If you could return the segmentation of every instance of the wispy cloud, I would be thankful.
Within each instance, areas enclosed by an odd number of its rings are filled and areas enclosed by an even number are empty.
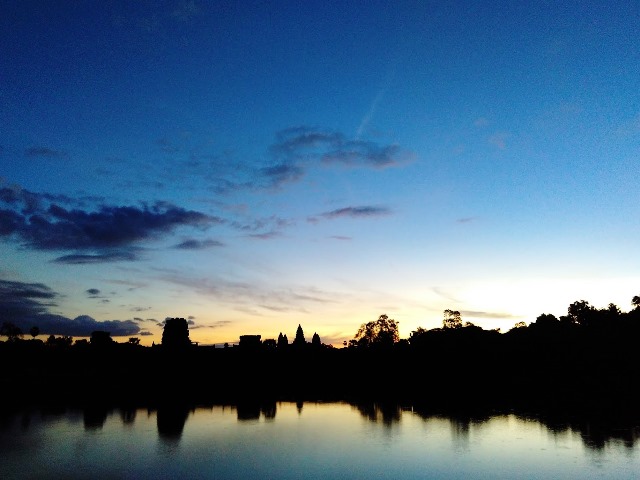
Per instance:
[[[68,159],[69,155],[66,151],[53,149],[48,147],[42,146],[33,146],[25,149],[24,154],[26,157],[33,158]]]
[[[181,168],[172,171],[154,170],[152,176],[159,180],[146,180],[145,185],[161,190],[176,181],[176,177],[190,179],[195,175],[207,182],[210,190],[218,194],[227,194],[241,190],[265,191],[277,191],[289,184],[301,181],[315,168],[331,168],[340,167],[378,169],[401,166],[410,162],[414,157],[413,153],[396,144],[348,136],[338,131],[304,126],[298,126],[276,132],[274,142],[266,148],[264,156],[251,159],[238,159],[232,150],[216,153],[205,150],[202,145],[193,143],[189,135],[166,135],[156,141],[156,146],[163,152],[172,156],[176,162],[180,162]]]
[[[151,307],[143,307],[135,306],[137,307],[132,307],[130,310],[134,312],[142,312],[146,311],[151,310]]]
[[[246,235],[247,237],[260,240],[270,240],[276,238],[282,237],[282,233],[278,231],[270,231],[268,232],[258,233],[254,233]]]
[[[297,290],[283,289],[257,283],[250,283],[234,282],[219,278],[197,277],[191,277],[180,271],[164,269],[157,269],[159,279],[210,299],[215,299],[220,305],[228,305],[237,310],[256,316],[261,316],[264,310],[271,311],[294,311],[304,313],[308,311],[307,306],[320,304],[333,303],[343,298],[343,293],[321,291],[314,287],[301,287]]]
[[[308,217],[308,221],[313,223],[318,221],[320,219],[325,219],[330,220],[342,218],[368,218],[386,216],[391,214],[392,212],[388,207],[380,206],[350,206],[322,213],[315,216]]]
[[[320,165],[328,166],[335,165],[378,169],[401,165],[408,162],[412,158],[412,154],[395,144],[383,144],[358,138],[349,138],[340,132],[301,126],[279,131],[276,135],[276,142],[272,144],[269,150],[273,160],[271,164],[260,169],[259,173],[262,179],[257,179],[257,184],[267,187],[278,187],[288,182],[296,181],[302,178],[309,168]]]
[[[131,252],[120,251],[122,252],[111,252],[99,254],[73,254],[65,255],[55,258],[52,262],[71,265],[81,265],[107,263],[120,262],[124,261],[129,262],[138,260],[139,256],[134,252],[130,251]]]
[[[225,245],[221,242],[216,240],[210,239],[201,240],[193,239],[187,239],[176,245],[175,244],[173,248],[185,250],[201,250],[210,248],[215,247],[220,247]]]
[[[498,132],[493,135],[489,137],[488,142],[503,151],[507,146],[507,139],[509,136],[509,134],[505,132]]]
[[[276,215],[272,215],[268,217],[256,218],[244,221],[238,220],[228,223],[231,227],[243,233],[245,237],[266,240],[276,238],[283,236],[284,230],[295,225],[296,221],[289,219],[283,218]]]
[[[262,168],[259,170],[260,174],[266,181],[266,186],[272,187],[275,186],[280,186],[286,183],[298,181],[304,175],[304,171],[302,167],[294,164],[279,163],[274,165]]]

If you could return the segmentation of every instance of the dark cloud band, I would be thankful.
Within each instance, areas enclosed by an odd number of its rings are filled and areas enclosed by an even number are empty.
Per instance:
[[[132,320],[118,320],[98,321],[86,315],[79,316],[74,319],[51,313],[48,308],[56,305],[51,301],[59,296],[58,294],[45,285],[38,283],[26,283],[4,280],[0,280],[0,319],[14,324],[24,332],[28,332],[32,327],[37,326],[41,334],[50,335],[90,336],[93,331],[99,330],[108,331],[113,336],[122,336],[135,335],[140,332],[140,327]]]

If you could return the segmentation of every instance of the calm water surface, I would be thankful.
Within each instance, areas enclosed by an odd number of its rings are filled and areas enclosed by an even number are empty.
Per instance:
[[[511,415],[471,418],[421,415],[409,408],[381,409],[374,405],[358,406],[341,403],[277,403],[266,407],[220,406],[193,409],[64,411],[56,413],[31,412],[4,418],[0,423],[0,479],[25,478],[209,478],[222,479],[375,478],[404,479],[408,478],[459,479],[635,479],[640,478],[640,448],[635,436],[640,430],[632,427],[618,436],[590,436],[589,427],[548,427],[538,421]]]

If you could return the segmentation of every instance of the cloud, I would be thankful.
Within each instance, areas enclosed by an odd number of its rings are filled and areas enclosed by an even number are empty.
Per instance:
[[[493,135],[489,137],[488,142],[493,145],[502,150],[503,150],[507,147],[506,141],[509,135],[508,133],[504,132],[498,132]]]
[[[122,321],[118,320],[98,321],[86,315],[82,315],[72,319],[50,312],[49,307],[56,305],[51,301],[60,296],[45,285],[38,283],[27,283],[12,281],[0,280],[0,318],[4,321],[8,321],[14,324],[26,332],[33,326],[37,326],[42,334],[51,335],[90,336],[93,331],[98,330],[109,331],[112,336],[122,336],[138,334],[140,328],[131,320]]]
[[[223,220],[196,211],[184,209],[165,202],[158,202],[153,205],[125,206],[99,205],[95,210],[75,208],[66,208],[53,201],[50,196],[12,189],[4,188],[0,190],[0,201],[10,208],[0,209],[0,235],[21,242],[24,247],[40,250],[75,250],[75,254],[65,255],[55,260],[60,263],[78,264],[136,260],[137,256],[132,250],[133,246],[144,241],[153,240],[163,234],[168,234],[180,227],[187,227],[205,229],[214,224],[221,224]],[[91,253],[77,252],[90,249]]]
[[[38,283],[27,283],[12,281],[0,280],[0,320],[14,322],[21,317],[39,315],[47,312],[49,306],[57,306],[53,301],[58,295],[44,284]]]
[[[109,263],[120,261],[133,261],[138,260],[138,256],[132,252],[109,252],[111,253],[99,254],[74,254],[61,256],[53,260],[54,262],[72,265],[90,264]]]
[[[215,322],[212,324],[206,326],[209,328],[218,328],[223,327],[232,323],[232,321],[228,320],[220,320]]]
[[[338,164],[345,166],[379,169],[394,166],[402,165],[411,159],[414,155],[395,144],[382,144],[357,138],[349,138],[340,132],[318,129],[302,126],[279,131],[276,135],[276,141],[269,150],[274,162],[270,165],[259,169],[260,180],[257,186],[270,187],[278,187],[286,183],[296,181],[303,177],[309,167],[319,165],[329,166]]]
[[[317,216],[308,217],[308,221],[312,222],[317,222],[319,218],[333,220],[331,219],[344,218],[364,218],[384,216],[388,215],[392,213],[390,209],[386,207],[374,206],[358,206],[354,207],[346,207],[322,213]]]
[[[99,289],[94,288],[90,288],[85,291],[90,297],[95,297],[99,295],[101,293]]]
[[[132,307],[130,310],[134,312],[141,312],[151,310],[152,307]]]
[[[318,160],[325,163],[339,163],[377,168],[392,166],[404,163],[409,155],[397,145],[380,145],[371,141],[348,138],[340,132],[319,130],[306,127],[296,127],[277,132],[277,142],[272,145],[270,150],[275,157],[297,165],[306,160]]]
[[[282,185],[289,182],[294,182],[298,180],[303,176],[304,172],[301,166],[290,164],[281,163],[272,166],[261,168],[260,171],[261,176],[267,180],[267,186],[272,187]]]
[[[235,221],[231,223],[232,227],[238,230],[246,232],[248,231],[255,232],[262,230],[280,230],[291,226],[295,224],[294,221],[279,217],[274,215],[268,217],[255,219],[250,222],[243,222]]]
[[[272,284],[232,282],[221,278],[199,277],[192,277],[182,270],[156,269],[160,274],[157,279],[178,286],[186,291],[200,295],[221,305],[229,306],[235,310],[259,316],[263,313],[258,307],[274,311],[274,307],[281,308],[285,311],[307,312],[317,307],[317,304],[336,303],[344,301],[346,295],[342,292],[325,292],[313,287],[302,287],[298,290],[272,288]]]
[[[47,203],[54,203],[83,207],[89,204],[104,201],[103,197],[91,196],[82,196],[77,198],[73,198],[63,194],[35,193],[15,185],[0,187],[0,202],[1,202],[13,207],[13,209],[24,214],[32,214],[42,210]],[[3,183],[1,177],[0,183]]]
[[[270,232],[256,233],[248,234],[247,237],[260,240],[268,240],[281,237],[283,233],[276,231],[268,231]]]
[[[196,4],[194,0],[188,0],[178,5],[173,11],[171,15],[178,20],[184,22],[188,22],[200,12],[200,7]]]
[[[339,235],[335,235],[328,237],[328,238],[341,241],[351,241],[352,239],[352,237]]]
[[[59,315],[49,315],[38,316],[36,325],[39,327],[42,334],[47,334],[75,336],[91,336],[92,332],[97,330],[110,332],[111,336],[126,336],[138,334],[140,330],[139,326],[132,320],[114,320],[98,321],[87,315],[78,316],[74,319],[69,319]]]
[[[41,157],[45,158],[60,159],[64,159],[69,158],[69,154],[65,151],[52,149],[48,147],[40,146],[32,146],[34,147],[27,148],[24,153],[26,157],[33,158]]]
[[[210,239],[202,240],[188,239],[176,245],[172,248],[188,250],[197,250],[208,249],[206,248],[225,246],[222,242],[215,240]]]
[[[275,215],[267,217],[254,219],[250,221],[234,221],[230,223],[230,226],[244,233],[246,237],[263,240],[266,240],[281,237],[285,229],[294,225],[296,222],[292,220],[279,217]]]
[[[464,217],[456,220],[456,223],[464,224],[465,223],[469,223],[473,222],[477,220],[477,217]]]
[[[336,163],[341,163],[345,165],[357,165],[370,166],[376,168],[380,168],[397,165],[399,161],[401,150],[398,145],[378,146],[369,142],[357,141],[350,141],[336,149],[323,154],[321,158],[322,162],[327,164]]]
[[[171,172],[164,170],[155,170],[162,180],[158,185],[145,181],[147,186],[151,185],[157,188],[183,180],[188,183],[194,175],[204,180],[212,192],[222,195],[241,190],[268,191],[276,191],[286,185],[301,181],[312,169],[341,167],[375,169],[380,169],[405,165],[414,159],[415,155],[411,152],[394,143],[348,136],[335,130],[304,126],[299,126],[277,131],[273,142],[266,150],[265,155],[252,161],[235,158],[232,150],[214,154],[203,152],[202,145],[192,144],[188,136],[177,139],[162,137],[156,142],[162,151],[175,157],[181,168]]]
[[[147,331],[140,331],[139,334],[141,336],[150,336],[155,335],[151,332]]]

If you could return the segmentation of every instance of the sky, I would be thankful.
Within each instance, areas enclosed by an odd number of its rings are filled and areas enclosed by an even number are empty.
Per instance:
[[[510,330],[518,321],[533,322],[539,314],[565,315],[569,304],[582,299],[601,309],[613,302],[628,312],[632,296],[640,294],[640,193],[640,1],[593,2],[289,1],[70,1],[1,1],[0,17],[0,315],[27,331],[37,325],[43,335],[89,336],[93,330],[108,330],[118,342],[137,336],[145,346],[161,342],[162,322],[170,316],[189,319],[191,340],[206,344],[234,343],[245,333],[275,339],[281,331],[292,340],[300,323],[309,342],[316,331],[324,343],[338,346],[353,338],[359,326],[384,314],[399,322],[400,338],[408,338],[414,329],[441,327],[444,309],[460,310],[463,319],[487,329]]]

